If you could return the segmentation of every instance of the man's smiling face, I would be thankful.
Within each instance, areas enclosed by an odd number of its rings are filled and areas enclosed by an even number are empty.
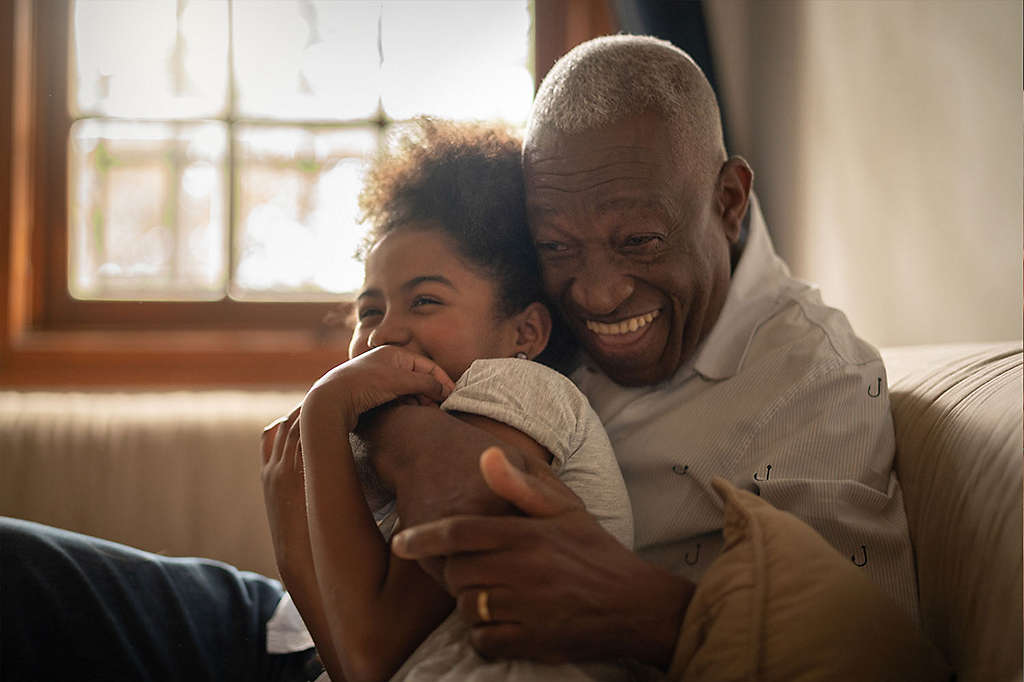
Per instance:
[[[529,222],[539,256],[547,294],[557,303],[581,345],[611,379],[623,385],[654,384],[671,376],[693,353],[712,328],[725,301],[730,279],[730,244],[738,236],[738,224],[724,220],[716,173],[679,157],[681,146],[660,117],[650,113],[625,119],[606,128],[574,134],[541,129],[533,134],[523,152]]]

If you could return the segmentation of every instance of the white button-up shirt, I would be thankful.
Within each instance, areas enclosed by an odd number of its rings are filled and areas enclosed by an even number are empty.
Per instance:
[[[718,321],[695,355],[668,380],[653,386],[625,387],[615,384],[587,361],[571,377],[588,397],[609,434],[629,492],[634,513],[636,550],[642,557],[696,582],[721,550],[722,504],[710,486],[712,476],[724,477],[740,488],[755,491],[779,509],[789,511],[813,527],[844,556],[860,567],[915,620],[919,612],[913,558],[900,487],[893,469],[894,435],[884,366],[876,349],[855,336],[844,314],[823,304],[816,287],[794,279],[774,251],[756,200],[752,200],[748,239]]]

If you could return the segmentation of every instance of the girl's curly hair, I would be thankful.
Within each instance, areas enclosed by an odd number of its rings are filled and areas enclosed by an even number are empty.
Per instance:
[[[391,151],[379,157],[369,170],[359,200],[361,219],[370,227],[358,254],[361,258],[388,233],[411,224],[429,223],[449,236],[467,265],[481,272],[498,285],[498,314],[508,316],[520,311],[533,301],[543,300],[539,268],[526,220],[523,181],[520,162],[521,141],[509,130],[489,124],[452,122],[423,117],[414,120]]]
[[[437,227],[451,239],[464,262],[495,283],[498,297],[496,315],[504,318],[518,313],[535,300],[546,304],[552,313],[553,327],[548,346],[537,360],[563,371],[568,369],[575,347],[557,312],[544,295],[539,265],[526,220],[524,187],[521,166],[521,140],[508,129],[493,124],[453,122],[425,117],[414,119],[391,150],[378,158],[369,170],[359,200],[361,219],[369,228],[357,255],[363,259],[371,248],[389,233],[410,225]]]

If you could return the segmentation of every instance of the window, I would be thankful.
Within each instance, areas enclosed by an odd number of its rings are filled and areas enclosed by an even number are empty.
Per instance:
[[[0,8],[0,104],[12,115],[0,133],[1,158],[12,160],[0,177],[0,210],[11,219],[0,223],[0,258],[5,264],[0,291],[6,307],[0,323],[0,385],[307,383],[344,357],[347,330],[333,326],[331,314],[358,283],[358,266],[345,266],[356,233],[350,227],[361,163],[380,145],[394,123],[421,112],[450,117],[504,117],[522,122],[533,90],[529,74],[532,9],[538,59],[548,65],[571,44],[611,29],[605,2],[369,2],[170,0],[166,2],[17,0]],[[500,111],[493,106],[500,101],[517,103]]]
[[[69,288],[76,298],[147,300],[263,300],[335,298],[360,286],[362,267],[351,259],[357,245],[356,203],[364,161],[381,147],[393,123],[422,113],[447,118],[501,119],[520,126],[526,121],[532,96],[530,9],[526,0],[504,0],[481,3],[445,2],[150,0],[146,3],[78,0],[72,4],[69,109],[74,120],[69,134]]]

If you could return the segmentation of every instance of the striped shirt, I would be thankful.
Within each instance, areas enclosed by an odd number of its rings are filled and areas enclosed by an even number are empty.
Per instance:
[[[636,550],[642,557],[696,582],[721,550],[722,503],[709,484],[713,476],[725,477],[738,487],[754,491],[780,509],[793,513],[820,533],[837,550],[862,569],[916,621],[918,606],[914,561],[900,487],[893,468],[895,443],[885,370],[877,350],[856,336],[843,313],[823,304],[815,286],[793,279],[774,251],[756,200],[752,200],[750,230],[745,250],[735,270],[719,320],[692,358],[667,381],[654,386],[628,387],[616,385],[587,360],[573,374],[573,379],[590,400],[610,436],[633,506]]]

